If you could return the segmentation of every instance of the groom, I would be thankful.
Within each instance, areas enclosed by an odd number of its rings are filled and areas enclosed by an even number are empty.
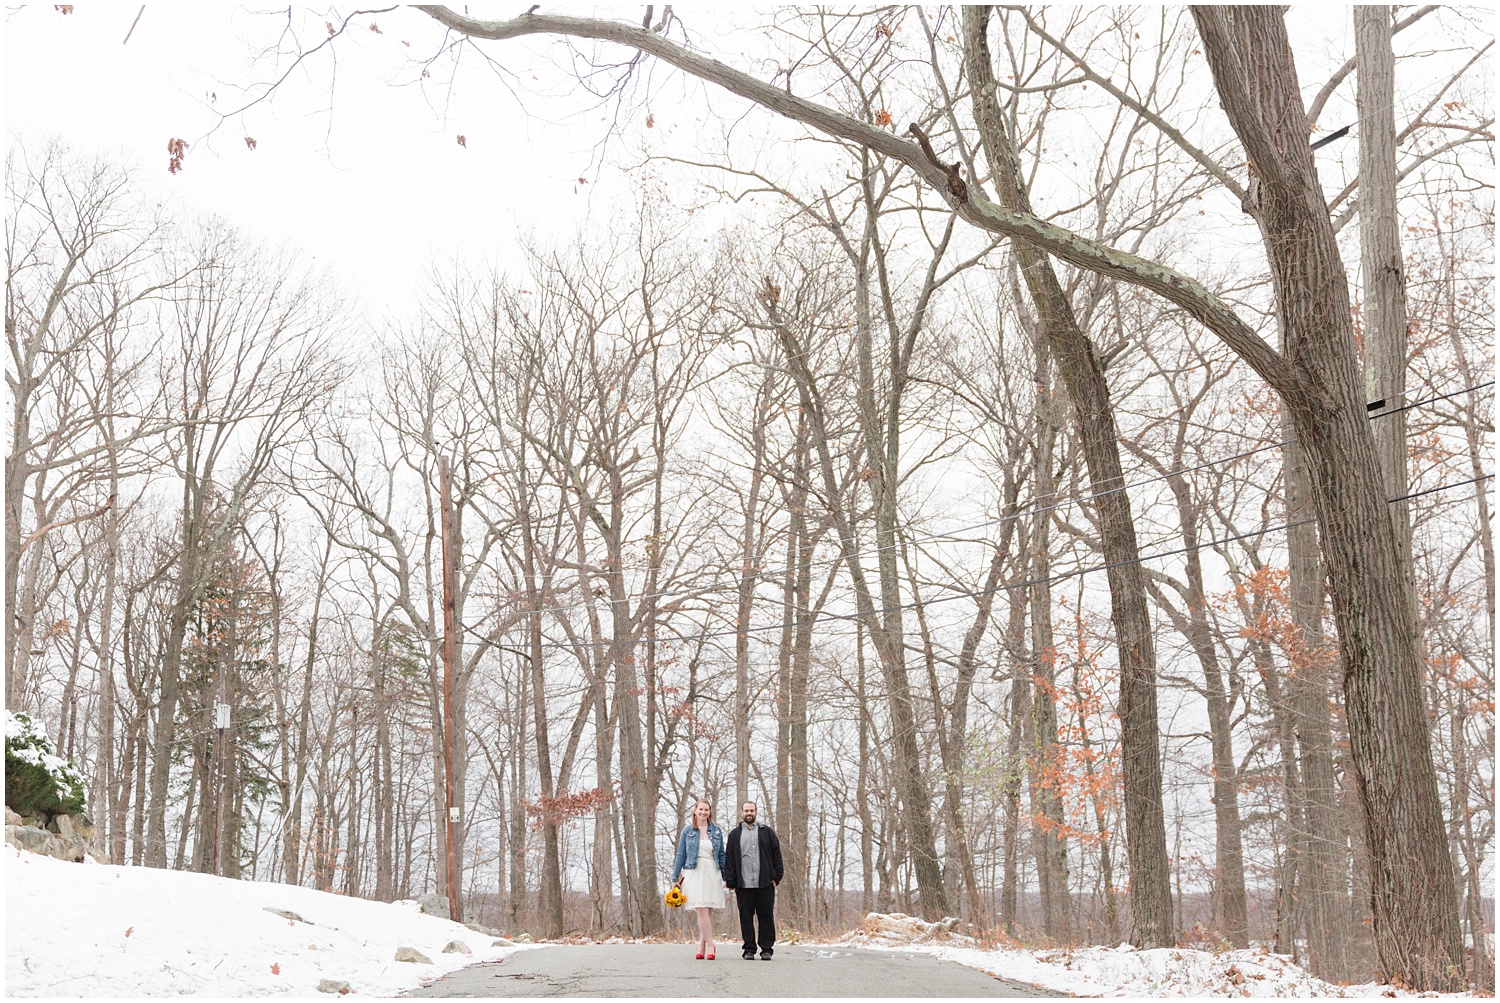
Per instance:
[[[742,932],[744,960],[754,960],[757,943],[756,924],[758,920],[760,960],[771,961],[775,939],[774,906],[776,887],[784,875],[779,839],[769,826],[757,822],[757,805],[747,800],[742,807],[742,823],[729,833],[725,849],[725,884],[736,892]]]

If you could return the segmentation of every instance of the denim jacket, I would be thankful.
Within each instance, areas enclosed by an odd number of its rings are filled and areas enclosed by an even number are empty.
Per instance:
[[[696,826],[689,825],[681,834],[677,847],[672,880],[675,884],[684,869],[696,869],[700,853],[700,833]],[[707,828],[715,861],[722,875],[725,865],[724,833],[717,824],[709,822]]]

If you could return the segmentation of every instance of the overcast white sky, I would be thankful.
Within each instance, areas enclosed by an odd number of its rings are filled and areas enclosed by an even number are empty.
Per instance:
[[[189,4],[80,4],[67,16],[48,4],[7,9],[5,20],[5,116],[8,133],[28,144],[58,135],[82,151],[104,150],[134,168],[145,191],[167,203],[222,214],[268,242],[291,240],[377,315],[406,304],[429,264],[456,256],[513,262],[517,232],[569,236],[586,216],[599,223],[640,197],[639,177],[621,172],[641,159],[642,144],[687,157],[735,125],[714,119],[714,105],[737,118],[744,105],[691,81],[660,88],[666,69],[649,66],[658,88],[649,107],[656,129],[629,122],[600,165],[597,144],[606,128],[599,105],[571,83],[560,45],[532,39],[471,48],[458,76],[444,59],[424,81],[418,61],[439,51],[443,34],[427,16],[407,9],[360,17],[337,45],[337,64],[320,57],[289,77],[272,102],[220,123],[218,115],[244,102],[238,87],[273,78],[276,62],[262,55],[286,23],[286,11],[258,13],[217,3]],[[1348,8],[1309,4],[1291,14],[1304,86],[1314,89],[1351,50]],[[704,10],[687,14],[697,42],[753,71],[744,33],[728,38],[730,17]],[[757,113],[738,125],[760,156],[762,135],[781,129],[773,116]],[[183,173],[168,176],[166,144],[174,136],[192,143]],[[323,21],[338,14],[300,14],[304,47],[326,39]],[[1354,93],[1347,86],[1323,118],[1330,129]],[[759,19],[747,8],[737,8],[731,18],[742,27]],[[613,9],[618,17],[639,17],[639,5]],[[510,17],[522,7],[485,12]],[[481,51],[498,63],[484,66]]]
[[[460,255],[511,260],[517,231],[572,233],[586,213],[607,214],[608,188],[619,183],[619,172],[591,166],[602,124],[592,109],[588,129],[577,128],[584,103],[528,95],[526,114],[505,94],[500,76],[475,64],[450,94],[446,66],[420,87],[415,56],[435,53],[442,35],[426,16],[407,10],[357,19],[359,29],[339,41],[336,85],[330,89],[328,60],[318,60],[312,73],[293,73],[274,101],[218,127],[218,114],[244,100],[233,85],[270,78],[272,62],[253,59],[258,48],[273,42],[286,15],[258,14],[220,4],[146,5],[132,33],[137,4],[81,4],[68,16],[45,4],[7,10],[5,25],[5,116],[8,133],[28,145],[56,135],[83,152],[104,151],[133,168],[145,192],[166,203],[221,214],[269,242],[290,239],[377,314],[406,301],[429,263]],[[166,143],[177,136],[192,144],[182,173],[168,175]],[[669,134],[684,124],[666,107],[657,115],[659,134]],[[509,53],[530,61],[520,45]]]

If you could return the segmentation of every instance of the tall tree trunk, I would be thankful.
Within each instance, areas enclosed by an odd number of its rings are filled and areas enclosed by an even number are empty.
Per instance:
[[[782,621],[778,654],[774,707],[776,727],[774,803],[771,807],[771,817],[784,834],[791,815],[790,750],[790,716],[789,712],[792,666],[795,655],[798,589],[799,583],[797,569],[798,541],[804,530],[807,490],[796,482],[798,468],[804,466],[793,459],[793,482],[785,497],[788,516],[784,555],[785,570],[782,585]],[[799,435],[798,445],[805,448],[805,440]]]
[[[23,710],[22,687],[25,671],[25,660],[29,658],[31,625],[22,616],[22,600],[21,571],[22,513],[26,487],[31,471],[26,455],[30,448],[30,416],[27,402],[28,390],[34,391],[34,385],[17,385],[12,387],[12,420],[9,427],[11,451],[6,455],[3,487],[5,506],[4,520],[5,608],[6,613],[5,686],[6,709],[13,711]],[[12,319],[7,311],[7,335],[15,337]]]
[[[945,782],[945,806],[949,820],[953,860],[949,864],[959,868],[970,921],[985,926],[988,912],[978,881],[972,849],[962,808],[963,778],[966,761],[968,703],[977,667],[978,647],[988,628],[994,601],[1008,557],[1016,519],[1019,485],[1013,478],[1007,477],[1002,534],[977,600],[978,608],[973,622],[966,632],[959,656],[957,677],[951,709],[950,726],[946,747],[949,751]]]
[[[160,686],[157,704],[157,726],[154,738],[149,776],[149,791],[150,803],[145,840],[145,866],[166,868],[166,817],[173,744],[176,736],[175,720],[180,689],[179,676],[187,623],[194,600],[193,592],[184,585],[170,610],[167,642],[160,669]],[[192,575],[194,562],[185,547],[181,574],[185,577]]]
[[[798,388],[799,402],[817,458],[825,495],[854,588],[859,614],[867,626],[879,661],[891,714],[891,758],[903,826],[910,844],[922,915],[935,920],[948,912],[932,823],[931,797],[923,774],[911,688],[907,672],[896,535],[900,445],[897,422],[887,411],[883,421],[875,404],[868,262],[857,262],[855,295],[860,378],[857,385],[865,449],[871,464],[868,479],[876,534],[879,593],[878,603],[859,558],[852,517],[839,500],[843,497],[833,460],[823,400],[806,352],[776,312],[774,297],[764,298]],[[889,408],[899,407],[899,388],[893,388]],[[891,377],[900,383],[904,374],[893,373]],[[874,227],[872,215],[866,227]]]
[[[807,510],[812,497],[808,488],[809,460],[805,416],[799,416],[799,438],[794,466],[795,484],[792,497],[793,552],[795,571],[793,575],[793,616],[792,645],[784,694],[785,736],[788,784],[788,811],[777,819],[777,826],[785,835],[785,884],[788,916],[798,929],[806,929],[809,921],[808,898],[808,729],[808,686],[812,654],[813,614],[811,599],[812,563],[815,553],[815,532]]]
[[[1019,887],[1019,804],[1021,783],[1025,768],[1023,756],[1023,737],[1029,729],[1030,711],[1030,690],[1029,667],[1024,656],[1028,599],[1023,588],[1007,590],[1010,608],[1006,647],[1011,661],[1009,704],[1009,728],[1006,742],[1001,800],[1003,808],[1003,870],[1000,897],[1000,924],[1007,936],[1015,937]],[[1026,567],[1023,563],[1020,578],[1025,579]],[[1022,542],[1022,550],[1029,546],[1028,540]]]
[[[617,801],[612,800],[595,813],[592,844],[593,860],[590,872],[590,890],[593,930],[602,930],[613,926],[615,912],[611,902],[613,881],[611,864],[612,820],[619,809]],[[594,665],[594,705],[593,709],[595,740],[596,786],[601,789],[614,791],[612,727],[608,708],[606,684],[607,664]]]
[[[123,860],[111,852],[116,823],[112,805],[115,783],[116,703],[113,616],[118,582],[119,540],[118,492],[119,484],[118,458],[114,449],[109,452],[110,486],[110,502],[104,525],[105,565],[96,659],[97,663],[99,717],[93,816],[97,827],[94,844],[96,850],[104,852],[109,863],[123,864]]]
[[[1089,338],[1083,333],[1047,255],[1030,244],[1016,242],[1012,249],[1021,265],[1042,332],[1059,367],[1073,404],[1096,507],[1120,663],[1119,713],[1127,847],[1132,905],[1131,943],[1140,948],[1172,947],[1171,898],[1162,793],[1154,643],[1133,518],[1123,476],[1113,412],[1101,365]],[[990,7],[964,8],[965,50],[977,122],[1002,207],[1032,215],[1013,136],[997,101],[994,71],[986,36]]]
[[[1057,736],[1056,695],[1056,646],[1053,632],[1050,545],[1051,510],[1045,506],[1034,516],[1031,534],[1031,636],[1030,669],[1032,678],[1031,729],[1034,740],[1028,755],[1033,824],[1033,843],[1043,915],[1043,930],[1054,944],[1069,939],[1069,913],[1066,826],[1060,794],[1064,764]],[[1033,478],[1035,497],[1044,501],[1053,495],[1053,451],[1058,431],[1051,414],[1054,410],[1054,388],[1045,345],[1035,344],[1037,400],[1035,410],[1036,428]]]
[[[180,516],[181,549],[178,564],[176,595],[168,613],[168,631],[166,645],[161,661],[156,734],[152,750],[149,785],[150,803],[146,837],[145,866],[166,867],[166,817],[183,653],[188,624],[202,590],[203,571],[211,560],[210,548],[204,539],[205,489],[196,472],[199,460],[198,430],[190,424],[184,431],[184,470]]]
[[[860,824],[861,875],[862,882],[861,915],[867,915],[875,907],[874,888],[874,860],[873,845],[874,823],[870,806],[869,768],[871,752],[871,729],[869,719],[869,706],[866,688],[866,665],[863,624],[856,622],[857,699],[858,703],[859,753],[856,784],[856,808]]]
[[[134,783],[135,794],[131,819],[131,866],[144,866],[148,784],[147,754],[146,756],[148,717],[150,709],[142,697],[140,701],[138,713],[141,724],[135,746]]]
[[[372,640],[372,655],[373,697],[376,727],[372,785],[374,797],[375,871],[375,898],[380,901],[390,901],[395,897],[392,849],[392,823],[393,779],[391,775],[390,738],[390,700],[387,690],[387,660],[383,646],[383,620],[377,595]]]
[[[1344,896],[1339,803],[1330,716],[1329,678],[1333,660],[1323,635],[1324,573],[1315,526],[1297,524],[1311,518],[1312,502],[1304,454],[1299,444],[1290,440],[1283,450],[1287,496],[1289,583],[1292,621],[1300,651],[1290,653],[1289,694],[1299,752],[1296,773],[1299,782],[1293,800],[1297,825],[1296,905],[1306,930],[1309,968],[1315,975],[1329,981],[1347,981],[1352,977],[1347,954],[1351,933]]]
[[[1215,879],[1213,890],[1214,922],[1221,937],[1235,949],[1249,947],[1249,938],[1241,824],[1238,799],[1238,778],[1231,725],[1232,706],[1224,682],[1208,617],[1198,536],[1198,508],[1193,502],[1190,485],[1182,474],[1167,479],[1176,503],[1186,565],[1186,618],[1167,602],[1161,604],[1173,620],[1175,628],[1186,637],[1197,658],[1205,679],[1204,692],[1209,717],[1216,838]],[[1183,425],[1179,425],[1178,438],[1173,457],[1174,469],[1184,468]]]
[[[1104,928],[1104,944],[1115,944],[1119,942],[1118,904],[1111,853],[1111,834],[1108,822],[1105,791],[1097,784],[1091,740],[1089,736],[1089,723],[1085,709],[1085,702],[1075,674],[1074,694],[1077,711],[1080,740],[1084,757],[1085,773],[1092,795],[1096,829],[1099,841],[1100,879],[1105,901]]]
[[[752,467],[750,485],[745,497],[736,621],[735,692],[735,812],[749,799],[750,745],[750,628],[755,591],[759,578],[757,571],[757,532],[760,497],[765,476],[766,432],[766,417],[773,385],[772,373],[769,369],[757,396],[751,419]]]
[[[1382,976],[1425,990],[1460,990],[1465,966],[1457,897],[1444,827],[1421,681],[1424,669],[1410,571],[1389,514],[1386,487],[1366,412],[1363,383],[1358,374],[1346,276],[1307,138],[1309,129],[1281,8],[1195,7],[1193,11],[1224,110],[1244,146],[1258,184],[1247,204],[1260,225],[1273,278],[1288,360],[1296,373],[1278,385],[1307,458],[1344,662],[1345,707],[1351,751],[1370,850],[1373,932]]]
[[[1408,324],[1404,270],[1397,205],[1397,167],[1395,121],[1395,60],[1392,46],[1393,8],[1385,5],[1354,6],[1359,151],[1358,198],[1365,340],[1366,391],[1369,402],[1384,401],[1381,418],[1373,423],[1376,452],[1390,502],[1389,511],[1407,573],[1411,573],[1411,531],[1408,495],[1406,428],[1405,398]],[[1415,602],[1414,581],[1410,591]]]
[[[290,801],[283,824],[283,870],[285,883],[299,885],[303,876],[300,868],[303,845],[303,797],[306,784],[314,670],[317,664],[321,603],[333,546],[332,534],[327,534],[320,562],[307,635],[308,650],[303,670],[296,731],[294,767],[291,782]],[[375,644],[378,651],[380,631],[377,626]]]
[[[525,818],[524,794],[527,774],[527,711],[529,703],[530,671],[522,668],[517,664],[517,690],[511,695],[514,702],[510,707],[512,723],[509,760],[511,765],[509,818],[510,828],[509,839],[510,925],[513,930],[523,928],[527,898],[527,830]]]
[[[538,574],[538,545],[532,520],[531,480],[526,461],[527,455],[523,441],[517,473],[523,565],[528,606],[526,659],[532,679],[533,727],[542,804],[548,807],[557,795],[551,755],[543,642],[543,593]],[[562,887],[559,836],[559,820],[551,810],[544,809],[541,819],[541,834],[543,842],[543,868],[540,876],[539,915],[542,934],[551,940],[563,935]]]

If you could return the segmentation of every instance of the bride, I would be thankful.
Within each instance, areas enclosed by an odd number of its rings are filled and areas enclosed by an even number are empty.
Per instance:
[[[673,884],[681,888],[686,898],[686,904],[696,910],[700,936],[696,959],[714,960],[716,944],[713,939],[713,924],[711,910],[724,907],[726,899],[723,876],[725,838],[722,829],[713,822],[713,808],[706,799],[700,799],[695,804],[690,825],[683,830],[678,842],[673,874]]]

